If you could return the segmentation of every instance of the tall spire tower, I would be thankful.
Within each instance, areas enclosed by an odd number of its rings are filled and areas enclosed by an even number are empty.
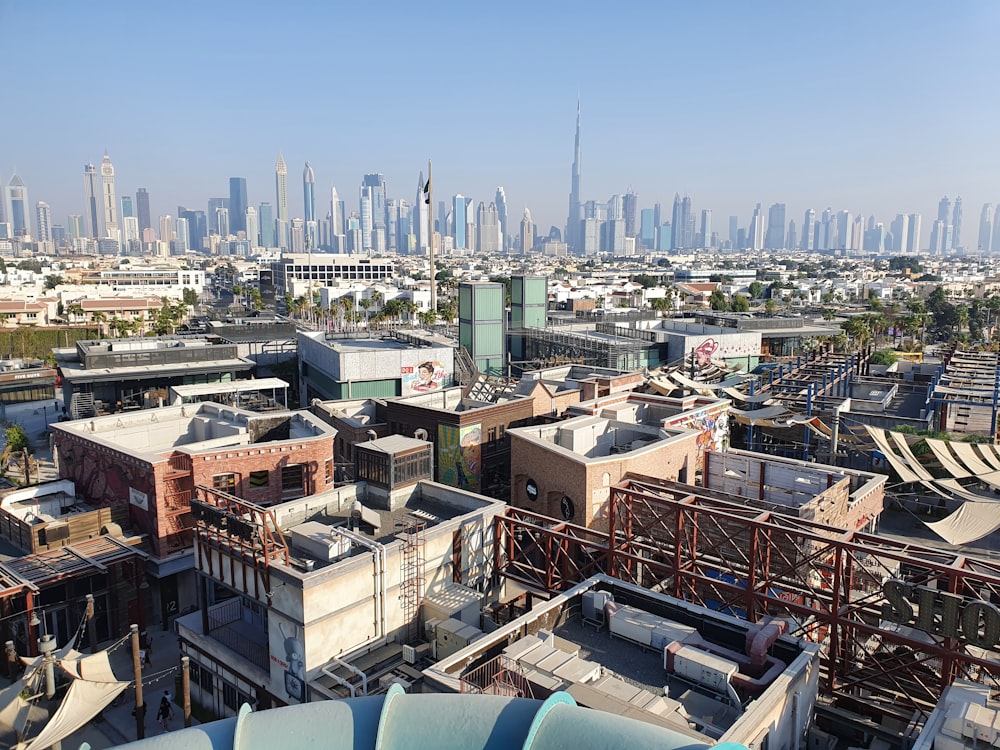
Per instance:
[[[582,246],[579,241],[580,223],[583,217],[580,197],[582,152],[581,147],[581,104],[578,96],[574,157],[572,171],[571,192],[569,198],[569,210],[565,235],[565,239],[571,251],[579,252]]]
[[[288,218],[287,167],[282,155],[280,153],[275,167],[276,177],[276,199],[278,216],[278,220],[282,222],[287,222]]]
[[[103,237],[118,240],[117,201],[115,187],[115,172],[107,151],[105,151],[101,167],[103,223]]]
[[[313,168],[306,161],[303,176],[304,208],[305,222],[315,221],[315,178]]]

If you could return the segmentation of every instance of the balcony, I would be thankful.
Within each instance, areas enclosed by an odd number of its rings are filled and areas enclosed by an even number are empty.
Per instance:
[[[241,598],[237,597],[208,607],[208,635],[223,646],[264,671],[269,671],[269,659],[267,638],[266,615],[255,613],[245,605]]]

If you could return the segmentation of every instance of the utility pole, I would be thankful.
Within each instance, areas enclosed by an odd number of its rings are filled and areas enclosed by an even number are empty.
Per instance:
[[[184,725],[185,729],[191,726],[190,680],[189,657],[184,655],[181,660],[182,668],[182,700]]]
[[[429,243],[428,247],[430,271],[430,307],[431,311],[436,313],[437,306],[436,283],[436,274],[434,242],[433,202],[432,197],[433,189],[431,169],[431,162],[429,159],[428,164],[428,177],[425,189],[426,196],[425,200],[428,207],[428,227]]]
[[[145,739],[145,725],[144,720],[145,708],[143,700],[142,671],[142,664],[140,652],[139,633],[139,627],[137,623],[130,626],[134,673],[135,689],[135,707],[134,711],[136,722],[136,733],[137,739]]]
[[[54,635],[46,634],[39,639],[38,645],[39,651],[43,658],[45,677],[45,698],[50,701],[55,697],[56,690],[55,673],[55,661],[56,640]],[[55,750],[61,750],[61,742],[55,742],[51,747]]]

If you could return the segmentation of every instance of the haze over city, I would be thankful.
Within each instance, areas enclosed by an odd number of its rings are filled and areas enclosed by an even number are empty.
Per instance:
[[[147,187],[154,216],[227,194],[229,177],[245,176],[250,205],[274,199],[274,163],[280,152],[289,166],[292,216],[302,214],[297,178],[307,160],[315,171],[321,216],[333,185],[352,209],[363,173],[384,172],[390,195],[413,201],[419,173],[433,158],[436,200],[459,193],[487,202],[503,184],[514,217],[529,206],[541,233],[566,222],[577,98],[582,99],[582,199],[603,201],[632,187],[642,206],[669,205],[675,192],[691,195],[695,209],[712,208],[719,230],[732,213],[745,225],[756,203],[785,202],[791,219],[808,209],[846,209],[887,222],[898,213],[935,214],[939,197],[962,195],[972,222],[982,203],[1000,201],[1000,154],[993,131],[998,112],[992,77],[1000,59],[992,34],[1000,18],[996,3],[840,3],[835,6],[643,3],[618,10],[599,3],[409,4],[247,3],[22,3],[0,0],[0,43],[17,73],[3,127],[0,178],[6,183],[15,169],[35,200],[47,201],[57,222],[84,211],[83,165],[99,162],[106,148],[115,164],[120,195]]]

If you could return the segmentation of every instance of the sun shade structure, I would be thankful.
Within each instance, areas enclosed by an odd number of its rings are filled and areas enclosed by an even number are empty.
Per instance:
[[[543,701],[494,695],[442,694],[406,694],[399,685],[393,685],[385,695],[294,705],[253,714],[245,704],[237,717],[174,732],[128,744],[130,750],[154,749],[163,750],[198,748],[205,750],[270,750],[276,746],[291,750],[320,747],[326,750],[431,750],[506,750],[513,748],[532,750],[579,747],[591,750],[632,747],[665,750],[705,750],[713,746],[696,742],[679,732],[597,710],[579,707],[568,693],[558,692]],[[722,742],[714,746],[717,750],[747,750],[743,744]]]

